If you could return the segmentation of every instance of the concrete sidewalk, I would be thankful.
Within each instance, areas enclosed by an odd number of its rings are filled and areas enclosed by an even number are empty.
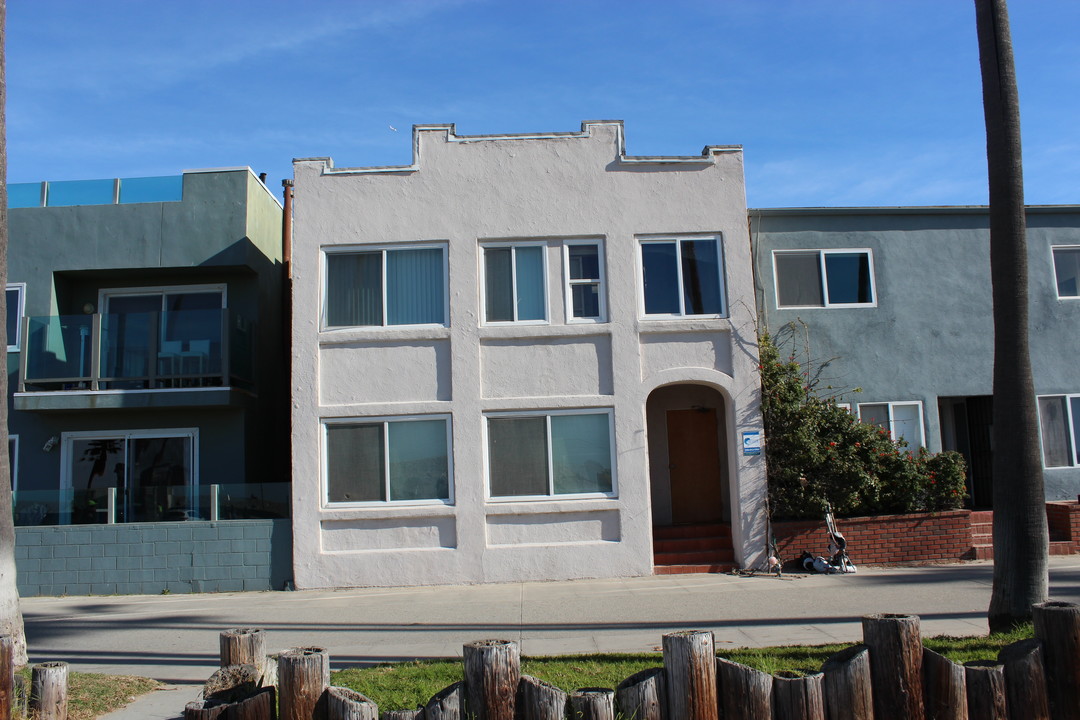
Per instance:
[[[856,575],[792,575],[779,579],[769,576],[695,575],[499,585],[148,596],[29,598],[22,601],[31,661],[63,660],[79,671],[142,675],[186,687],[154,693],[108,718],[175,718],[217,665],[219,631],[235,627],[263,627],[269,652],[296,646],[320,646],[328,649],[333,668],[418,658],[460,656],[463,643],[484,638],[516,639],[525,655],[594,652],[658,651],[663,633],[685,629],[713,630],[717,648],[860,641],[862,615],[882,612],[920,614],[923,634],[984,635],[993,568],[989,561],[962,564],[862,570]],[[1080,603],[1080,556],[1051,558],[1051,597]]]

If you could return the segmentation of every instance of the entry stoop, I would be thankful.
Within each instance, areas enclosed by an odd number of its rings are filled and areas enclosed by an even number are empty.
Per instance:
[[[663,526],[653,528],[654,574],[719,573],[728,572],[736,568],[729,523]]]
[[[993,517],[993,511],[974,511],[970,514],[972,534],[972,547],[965,559],[984,560],[992,560],[994,556],[992,531]],[[1077,552],[1075,544],[1069,538],[1055,537],[1054,528],[1051,528],[1048,551],[1048,555],[1070,555]]]

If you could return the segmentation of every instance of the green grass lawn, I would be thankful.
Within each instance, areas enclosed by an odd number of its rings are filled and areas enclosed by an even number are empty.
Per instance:
[[[461,660],[426,660],[420,661],[341,670],[332,675],[332,684],[347,687],[362,693],[378,705],[380,710],[409,709],[424,705],[434,694],[462,678]],[[553,684],[568,692],[585,687],[615,688],[626,678],[641,670],[662,665],[660,653],[639,654],[602,654],[544,657],[526,657],[522,659],[522,672]],[[783,671],[804,674],[816,672],[827,659],[851,644],[832,644],[815,646],[792,646],[750,649],[724,650],[720,656],[762,671],[775,674]],[[1027,625],[1011,633],[979,637],[937,637],[924,639],[924,646],[960,663],[975,660],[995,659],[1000,649],[1015,641],[1032,637],[1032,627]]]

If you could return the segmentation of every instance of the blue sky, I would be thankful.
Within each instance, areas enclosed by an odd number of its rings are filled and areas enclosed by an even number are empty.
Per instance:
[[[460,134],[575,131],[585,119],[622,119],[626,125],[627,151],[635,155],[695,155],[707,144],[741,144],[745,150],[748,202],[751,207],[979,204],[987,202],[985,142],[972,0],[730,0],[698,1],[360,0],[8,0],[7,44],[9,182],[176,174],[182,169],[244,165],[267,174],[276,193],[294,157],[332,156],[339,167],[409,163],[411,125],[454,122]],[[1020,89],[1027,203],[1080,203],[1080,3],[1075,0],[1012,0],[1010,10]]]

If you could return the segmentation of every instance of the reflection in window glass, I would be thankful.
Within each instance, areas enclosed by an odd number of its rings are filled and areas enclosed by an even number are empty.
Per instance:
[[[571,300],[571,317],[579,319],[598,319],[602,317],[601,300],[601,284],[599,248],[595,243],[586,245],[570,245],[567,249],[568,272]]]
[[[17,351],[21,345],[21,340],[20,336],[23,311],[23,285],[9,285],[6,290],[6,327],[7,347],[9,351]]]
[[[1053,255],[1058,295],[1060,297],[1080,297],[1080,247],[1062,247],[1053,249]]]
[[[326,254],[326,327],[361,327],[391,325],[440,324],[445,322],[445,273],[442,248],[406,248],[356,252],[335,252]]]
[[[546,301],[544,259],[544,247],[535,245],[526,246],[488,247],[483,248],[484,270],[485,322],[518,322],[546,320]]]
[[[806,253],[800,252],[792,253],[779,253],[775,254],[776,282],[779,306],[814,307],[824,306],[819,252]]]
[[[609,418],[608,414],[572,414],[551,416],[551,438],[554,494],[587,493],[606,493],[612,491],[612,480]]]
[[[406,419],[351,423],[326,424],[326,462],[327,502],[332,503],[432,500],[445,500],[450,498],[449,456],[446,418],[420,420]]]
[[[548,495],[548,471],[546,441],[546,419],[542,417],[488,418],[489,471],[490,492],[493,497],[504,496]]]
[[[864,305],[871,305],[875,303],[871,256],[868,250],[851,251],[847,250],[815,250],[811,251],[778,251],[774,253],[774,260],[777,301],[779,307],[826,307]]]
[[[645,315],[723,315],[722,269],[717,239],[708,238],[673,241],[650,241],[641,243],[641,253]]]
[[[869,256],[865,253],[825,253],[825,259],[829,304],[852,304],[869,303],[873,301],[870,284]]]

